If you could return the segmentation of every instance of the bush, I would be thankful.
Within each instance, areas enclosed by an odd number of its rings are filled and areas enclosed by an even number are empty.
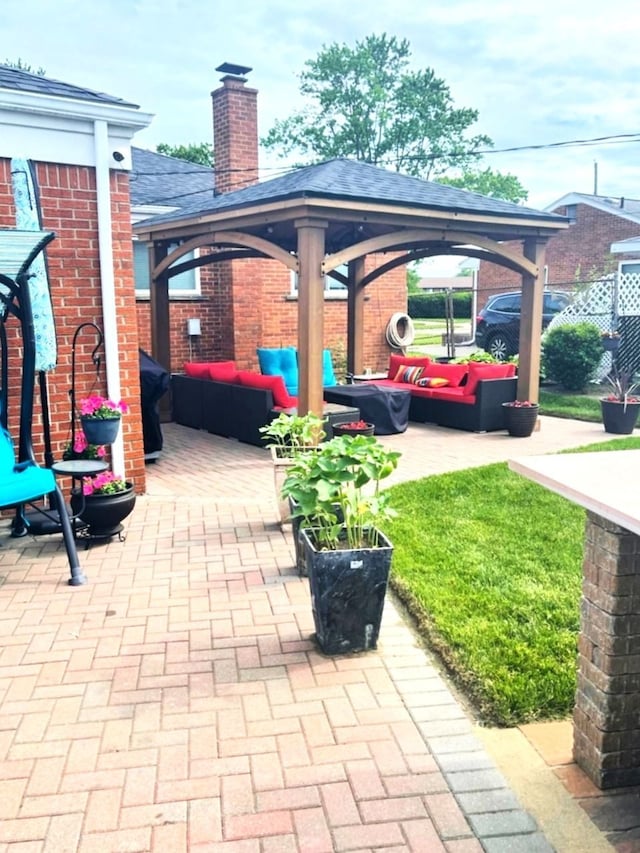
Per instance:
[[[547,377],[557,382],[565,389],[571,391],[583,391],[600,363],[603,353],[600,331],[596,325],[586,322],[554,328],[545,335],[543,350],[543,367]]]
[[[421,319],[442,318],[446,316],[445,302],[447,294],[443,292],[408,294],[408,314],[413,319]],[[471,319],[471,292],[456,292],[452,294],[454,318],[463,319]]]

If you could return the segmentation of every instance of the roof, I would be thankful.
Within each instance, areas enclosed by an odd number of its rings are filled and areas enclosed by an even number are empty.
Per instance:
[[[164,205],[179,209],[189,205],[213,202],[214,169],[141,148],[131,147],[132,169],[130,176],[130,186],[131,202],[133,207],[144,205]]]
[[[623,197],[614,197],[571,192],[546,207],[546,211],[550,212],[559,208],[574,205],[583,204],[629,221],[640,223],[640,200]]]
[[[138,105],[113,96],[86,88],[65,83],[61,81],[4,65],[0,65],[0,89],[16,90],[50,96],[78,100],[113,104],[138,108]]]
[[[387,170],[364,162],[345,159],[337,159],[293,170],[286,175],[207,199],[200,199],[184,206],[180,211],[147,219],[145,224],[174,222],[204,213],[235,210],[261,203],[271,203],[293,199],[332,199],[356,202],[385,203],[410,207],[480,214],[486,216],[506,216],[527,219],[538,219],[548,224],[567,220],[559,216],[479,194]]]

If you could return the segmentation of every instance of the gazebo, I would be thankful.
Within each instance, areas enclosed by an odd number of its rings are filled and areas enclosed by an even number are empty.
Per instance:
[[[339,159],[292,171],[284,176],[218,195],[176,212],[152,218],[134,225],[134,233],[150,247],[152,355],[167,367],[171,362],[169,326],[169,277],[192,267],[244,258],[268,258],[277,260],[298,275],[299,411],[322,413],[322,362],[325,276],[332,275],[347,285],[347,369],[354,374],[362,371],[364,293],[381,275],[397,266],[434,255],[457,255],[473,257],[508,267],[522,276],[522,311],[518,389],[518,399],[537,400],[544,279],[544,256],[547,240],[569,224],[567,218],[393,172],[363,162]],[[389,260],[366,273],[364,260],[371,254],[387,253]],[[176,263],[195,248],[201,250],[198,258]],[[347,277],[337,271],[346,264]]]

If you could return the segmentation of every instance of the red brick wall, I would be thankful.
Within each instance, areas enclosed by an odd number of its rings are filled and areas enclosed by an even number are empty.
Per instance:
[[[51,294],[58,347],[58,365],[48,376],[51,433],[54,457],[59,460],[69,438],[71,417],[69,392],[71,385],[72,339],[80,323],[91,322],[103,328],[98,242],[95,172],[93,168],[40,163],[36,166],[40,192],[43,228],[54,231],[57,236],[47,250]],[[126,468],[124,475],[134,481],[137,492],[145,491],[145,476],[141,421],[138,355],[138,336],[133,279],[132,242],[128,174],[112,171],[111,178],[115,287],[120,368],[121,396],[131,407],[131,412],[123,418]],[[104,348],[101,352],[103,362],[98,379],[90,356],[97,339],[92,329],[88,328],[79,333],[76,348],[76,400],[80,399],[92,391],[106,395]],[[15,227],[9,160],[0,160],[0,227]],[[11,429],[16,429],[18,407],[18,365],[14,359],[11,365],[10,393]],[[34,413],[34,445],[38,461],[42,461],[42,426],[38,393]]]
[[[572,290],[577,283],[597,280],[598,276],[615,271],[619,260],[625,259],[626,255],[612,255],[609,248],[613,242],[637,236],[640,231],[638,224],[584,204],[577,204],[576,209],[576,221],[565,231],[560,232],[549,240],[546,250],[546,264],[548,268],[548,287]],[[482,307],[493,293],[521,289],[521,278],[515,273],[498,265],[481,262],[479,277],[478,307]],[[568,215],[565,206],[552,211],[560,215]],[[515,248],[521,252],[521,244],[511,244]]]
[[[213,116],[213,129],[215,152],[215,183],[216,191],[222,193],[255,183],[258,179],[258,138],[257,115],[257,90],[245,87],[245,81],[241,78],[224,77],[223,86],[212,92]]]

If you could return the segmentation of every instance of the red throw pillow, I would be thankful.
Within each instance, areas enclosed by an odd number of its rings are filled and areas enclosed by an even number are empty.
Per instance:
[[[216,381],[234,383],[237,378],[238,372],[233,361],[228,363],[214,363],[209,365],[209,379]]]
[[[465,388],[468,395],[474,394],[479,381],[483,379],[488,379],[505,378],[515,376],[515,365],[511,363],[507,364],[493,364],[478,362],[469,362],[468,367],[468,376]]]
[[[467,373],[468,364],[437,363],[432,363],[424,368],[422,375],[423,378],[431,377],[446,378],[450,387],[456,387],[460,385]]]
[[[295,400],[287,392],[282,375],[268,375],[260,374],[249,371],[240,371],[237,375],[237,380],[240,385],[271,391],[273,395],[274,402],[274,406],[282,408],[289,408],[296,405]]]
[[[411,357],[400,354],[391,354],[389,358],[389,366],[387,378],[393,380],[394,380],[401,365],[405,365],[409,367],[424,367],[431,363],[431,358],[427,356],[417,357]]]
[[[194,378],[205,379],[210,379],[209,370],[211,366],[230,366],[235,369],[235,361],[220,361],[218,362],[197,363],[189,362],[184,363],[184,371],[186,375]]]

